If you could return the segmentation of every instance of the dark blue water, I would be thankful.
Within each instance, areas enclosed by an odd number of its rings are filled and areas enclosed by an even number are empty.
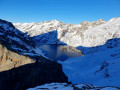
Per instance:
[[[42,49],[43,53],[45,53],[45,57],[46,56],[51,59],[54,60],[58,61],[59,60],[63,61],[69,58],[73,57],[77,57],[82,56],[81,51],[76,49],[76,48],[71,47],[66,45],[43,45],[38,48]]]

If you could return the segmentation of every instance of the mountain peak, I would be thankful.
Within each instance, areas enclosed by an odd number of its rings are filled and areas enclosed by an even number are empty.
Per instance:
[[[104,21],[104,19],[100,18],[102,19],[97,20],[100,21]]]

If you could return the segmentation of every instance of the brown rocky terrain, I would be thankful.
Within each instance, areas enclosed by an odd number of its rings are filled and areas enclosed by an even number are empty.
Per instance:
[[[57,63],[58,62],[52,61],[44,58],[40,58],[38,57],[36,58],[40,60],[36,62],[32,59],[27,56],[20,55],[15,52],[8,50],[7,48],[0,44],[0,90],[26,90],[28,88],[34,87],[38,85],[43,85],[41,84],[56,82],[60,82],[65,83],[63,82],[68,82],[68,79],[64,73],[63,73],[61,64]]]
[[[36,62],[27,56],[20,55],[17,53],[11,51],[7,49],[7,48],[0,44],[0,71],[3,71],[11,69],[15,67],[18,67],[22,65],[30,63],[33,63]]]

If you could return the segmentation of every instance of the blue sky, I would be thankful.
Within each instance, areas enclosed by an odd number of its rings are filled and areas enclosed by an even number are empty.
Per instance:
[[[120,0],[0,0],[0,18],[8,21],[15,22],[19,22],[23,23],[28,22],[38,22],[47,21],[51,20],[56,19],[60,21],[62,21],[66,23],[72,23],[77,24],[83,21],[89,20],[90,21],[95,21],[101,18],[105,19],[103,20],[108,20],[114,17],[120,17]]]

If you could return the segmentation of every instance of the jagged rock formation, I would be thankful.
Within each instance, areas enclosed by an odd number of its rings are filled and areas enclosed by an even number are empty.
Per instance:
[[[55,20],[42,22],[38,23],[22,23],[24,24],[20,23],[13,23],[15,26],[17,28],[24,32],[28,32],[29,35],[34,36],[49,32],[53,30],[59,30],[57,31],[61,30],[65,31],[66,29],[66,31],[83,30],[83,31],[88,29],[90,27],[94,27],[98,25],[100,25],[106,22],[107,21],[105,21],[102,19],[100,19],[100,20],[92,22],[86,21],[76,25],[74,24],[65,24],[64,22]]]
[[[42,34],[47,33],[50,35],[47,35],[46,38],[45,40],[45,37],[43,37],[46,42],[46,44],[51,42],[49,42],[48,38],[52,37],[51,36],[51,32],[50,34],[49,32],[50,32],[54,30],[57,30],[57,39],[60,41],[65,43],[71,46],[90,46],[88,47],[100,45],[104,44],[107,40],[113,38],[113,34],[118,33],[116,32],[119,27],[119,23],[120,19],[119,21],[120,18],[115,18],[117,19],[112,19],[109,21],[105,21],[102,19],[101,19],[97,21],[92,22],[86,21],[76,25],[74,24],[66,24],[62,22],[60,22],[56,20],[49,21],[38,23],[14,23],[15,27],[19,29],[24,32],[28,32],[29,35],[34,36]],[[49,40],[52,41],[56,42],[57,40],[56,40],[52,38],[52,39]],[[114,30],[113,32],[112,29],[114,28],[117,28],[115,29]],[[114,37],[116,37],[119,35],[114,35]],[[49,36],[51,37],[47,37],[47,36]],[[38,36],[37,41],[38,41],[38,37],[39,38]],[[51,43],[52,45],[53,43],[53,42]],[[53,36],[54,38],[54,33]],[[111,28],[109,28],[110,26]],[[99,39],[99,43],[98,41]],[[38,43],[40,42],[36,42]],[[111,26],[112,24],[112,27]]]
[[[7,48],[0,44],[0,72],[3,71],[18,67],[22,65],[30,63],[34,63],[35,61],[31,59],[27,56],[20,55],[17,53],[11,51],[7,49]]]
[[[56,20],[48,21],[49,22],[33,23],[14,23],[15,27],[19,29],[24,32],[28,32],[29,35],[34,36],[39,35],[41,34],[50,32],[54,30],[57,30],[58,35],[57,36],[58,40],[63,42],[71,46],[77,47],[78,46],[82,46],[91,47],[105,44],[105,42],[109,39],[116,38],[120,37],[120,18],[114,18],[108,21],[105,21],[101,19],[97,21],[92,22],[86,21],[79,24],[66,24],[62,22],[60,22]],[[49,37],[46,37],[46,39],[47,41]],[[53,40],[54,42],[54,39],[50,39]],[[47,42],[46,40],[47,44],[49,41]]]

